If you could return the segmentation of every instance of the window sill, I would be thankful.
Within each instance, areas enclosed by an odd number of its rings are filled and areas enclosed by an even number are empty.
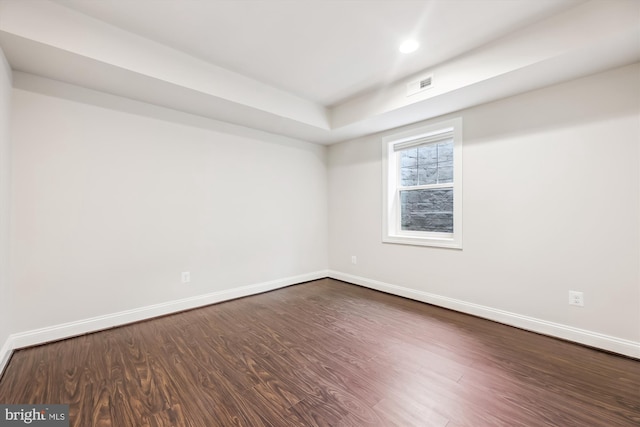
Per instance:
[[[383,243],[399,244],[445,248],[462,250],[462,242],[452,238],[419,237],[415,236],[387,235],[382,238]]]

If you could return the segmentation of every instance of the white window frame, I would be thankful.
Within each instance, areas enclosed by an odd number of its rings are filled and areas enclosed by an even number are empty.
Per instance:
[[[382,138],[383,190],[383,227],[382,242],[390,243],[427,246],[462,249],[462,118],[455,118],[419,128],[409,130]],[[407,148],[421,145],[439,140],[449,139],[453,136],[453,192],[453,233],[413,231],[402,230],[400,220],[400,190],[404,188],[400,184],[400,157],[398,147]],[[412,189],[429,188],[451,188],[451,184],[435,184],[427,186],[411,187]]]

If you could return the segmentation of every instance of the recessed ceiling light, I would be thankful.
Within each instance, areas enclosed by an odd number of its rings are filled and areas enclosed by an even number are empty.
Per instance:
[[[405,53],[409,53],[413,52],[418,49],[419,45],[417,41],[412,39],[411,39],[404,41],[399,47],[400,52]]]

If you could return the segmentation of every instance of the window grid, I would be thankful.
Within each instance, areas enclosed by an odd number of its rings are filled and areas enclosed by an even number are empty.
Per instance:
[[[392,243],[462,249],[462,118],[454,118],[425,126],[406,130],[383,138],[383,207],[382,240],[386,243]]]
[[[404,231],[442,233],[453,233],[453,139],[445,140],[406,148],[397,152],[397,167],[400,172],[397,177],[397,190],[398,210],[397,217],[399,221],[398,228]]]

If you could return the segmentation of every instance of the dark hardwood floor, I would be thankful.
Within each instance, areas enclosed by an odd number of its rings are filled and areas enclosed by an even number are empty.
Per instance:
[[[470,426],[640,426],[640,362],[550,338],[451,311],[332,280],[326,279],[15,352],[0,382],[0,403],[69,403],[72,427],[178,426],[445,426],[449,427]]]

